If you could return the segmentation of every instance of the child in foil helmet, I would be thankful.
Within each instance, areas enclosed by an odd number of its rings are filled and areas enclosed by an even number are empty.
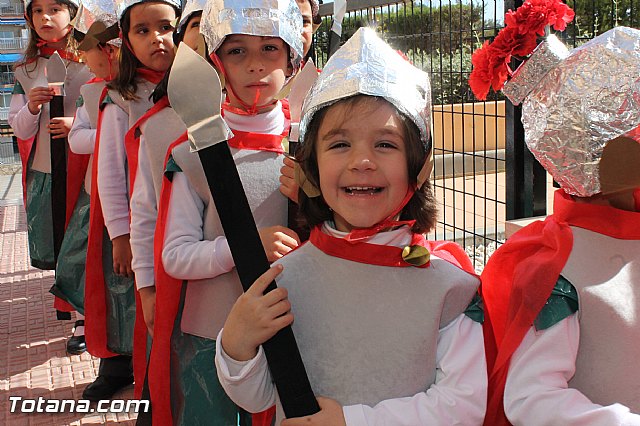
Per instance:
[[[312,229],[309,241],[277,262],[234,305],[217,340],[216,365],[221,384],[233,400],[251,413],[277,403],[276,425],[357,425],[482,424],[486,401],[486,368],[479,302],[477,291],[480,282],[463,250],[454,243],[427,241],[423,235],[434,227],[438,211],[428,178],[432,168],[430,126],[431,93],[428,76],[408,63],[370,29],[362,28],[331,57],[305,100],[300,130],[302,145],[297,154],[300,212]],[[292,325],[303,360],[321,411],[306,418],[285,419],[261,344],[287,325]],[[263,295],[267,285],[275,278],[279,288]]]

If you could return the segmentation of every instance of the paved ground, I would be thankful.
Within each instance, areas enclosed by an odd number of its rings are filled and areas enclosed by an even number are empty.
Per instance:
[[[57,321],[52,307],[53,297],[48,291],[53,282],[53,271],[41,271],[30,266],[28,261],[26,223],[24,209],[22,205],[22,188],[19,167],[1,166],[0,175],[0,425],[69,425],[92,424],[134,424],[135,415],[126,413],[115,414],[81,413],[12,413],[10,397],[37,400],[40,396],[46,400],[62,399],[79,400],[85,386],[94,380],[97,374],[98,360],[87,354],[71,356],[65,353],[66,341],[71,332],[73,321]],[[128,387],[115,398],[133,399],[133,387]],[[41,407],[51,407],[52,402],[42,402]],[[30,410],[30,402],[24,406]]]

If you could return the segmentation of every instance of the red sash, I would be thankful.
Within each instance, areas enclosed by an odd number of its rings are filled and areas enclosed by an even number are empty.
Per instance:
[[[620,239],[640,239],[640,213],[620,210],[610,207],[576,202],[562,190],[557,190],[554,199],[554,213],[543,221],[534,222],[516,233],[491,257],[482,274],[482,294],[485,305],[485,341],[489,343],[487,347],[487,356],[489,372],[489,397],[485,425],[508,425],[503,406],[503,396],[510,359],[549,297],[570,254],[573,246],[573,238],[570,226],[575,226]]]
[[[169,105],[169,101],[167,96],[165,96],[156,103],[144,114],[139,118],[133,126],[129,129],[125,135],[125,146],[129,170],[130,182],[130,194],[133,194],[134,185],[137,171],[140,140],[140,128],[149,118]]]

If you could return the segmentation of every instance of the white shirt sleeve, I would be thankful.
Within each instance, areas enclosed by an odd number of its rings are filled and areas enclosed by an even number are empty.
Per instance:
[[[165,239],[163,246],[162,261],[167,273],[175,278],[183,280],[190,280],[212,278],[230,271],[235,265],[226,238],[221,236],[212,241],[204,239],[203,229],[204,203],[192,187],[184,173],[176,172],[173,176],[172,191],[168,209]]]
[[[512,358],[505,386],[504,405],[507,418],[516,425],[640,425],[640,415],[634,414],[626,407],[620,404],[604,406],[593,403],[579,391],[568,387],[568,383],[575,373],[575,365],[580,337],[580,328],[577,314],[573,314],[545,330],[537,331],[532,327],[527,333]]]
[[[22,94],[12,94],[8,119],[8,124],[11,126],[16,137],[22,139],[28,139],[35,136],[39,128],[39,123],[40,113],[33,115],[28,108],[28,99],[26,95]]]
[[[98,188],[106,227],[111,239],[130,233],[129,226],[129,213],[128,184],[124,138],[129,126],[127,113],[114,104],[107,104],[104,109],[101,128],[98,164]]]
[[[343,406],[347,426],[400,425],[412,426],[417,425],[481,425],[486,411],[487,389],[487,378],[482,325],[462,314],[439,332],[436,361],[436,381],[426,392],[421,392],[411,397],[392,399],[383,401],[372,407],[364,405]]]
[[[77,154],[93,154],[94,150],[96,133],[96,129],[92,128],[89,116],[84,105],[77,109],[71,130],[70,131],[68,137],[69,146],[72,151]]]
[[[138,163],[133,193],[131,199],[131,226],[130,241],[133,258],[132,265],[138,289],[155,285],[154,270],[154,235],[157,218],[157,202],[150,162],[146,152],[144,135],[141,135],[138,156]]]
[[[216,338],[216,348],[215,363],[219,381],[228,396],[239,406],[249,412],[255,413],[264,411],[275,404],[277,392],[268,367],[266,357],[262,345],[258,349],[258,353],[253,359],[243,362],[232,359],[223,349],[221,343],[222,329]]]
[[[438,340],[436,381],[428,390],[409,397],[385,400],[373,407],[362,405],[343,406],[347,426],[398,425],[481,425],[486,411],[487,387],[486,365],[482,326],[463,314],[441,331]],[[216,340],[216,353],[215,360],[219,380],[225,391],[236,404],[251,412],[262,411],[275,403],[276,392],[261,346],[257,355],[251,360],[243,362],[235,361],[226,354],[221,347],[221,333]]]

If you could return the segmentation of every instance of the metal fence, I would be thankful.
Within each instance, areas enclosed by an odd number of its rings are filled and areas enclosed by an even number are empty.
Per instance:
[[[348,0],[347,14],[342,24],[342,42],[346,40],[361,26],[372,26],[395,48],[404,52],[414,64],[430,73],[432,86],[435,166],[432,180],[436,196],[442,205],[437,227],[430,237],[440,239],[454,240],[463,245],[480,270],[488,256],[505,238],[505,224],[507,220],[545,214],[548,191],[548,176],[525,147],[519,107],[514,107],[498,93],[484,102],[476,102],[466,82],[471,71],[471,54],[486,40],[492,39],[503,26],[505,11],[518,7],[523,1],[505,0],[476,1],[472,0],[420,0],[416,1],[362,0]],[[576,19],[561,37],[571,46],[578,45],[616,25],[638,26],[640,18],[640,0],[583,0],[567,2],[576,12]],[[327,3],[319,6],[323,21],[314,38],[315,59],[320,68],[326,63],[330,28],[332,23],[333,3]]]

